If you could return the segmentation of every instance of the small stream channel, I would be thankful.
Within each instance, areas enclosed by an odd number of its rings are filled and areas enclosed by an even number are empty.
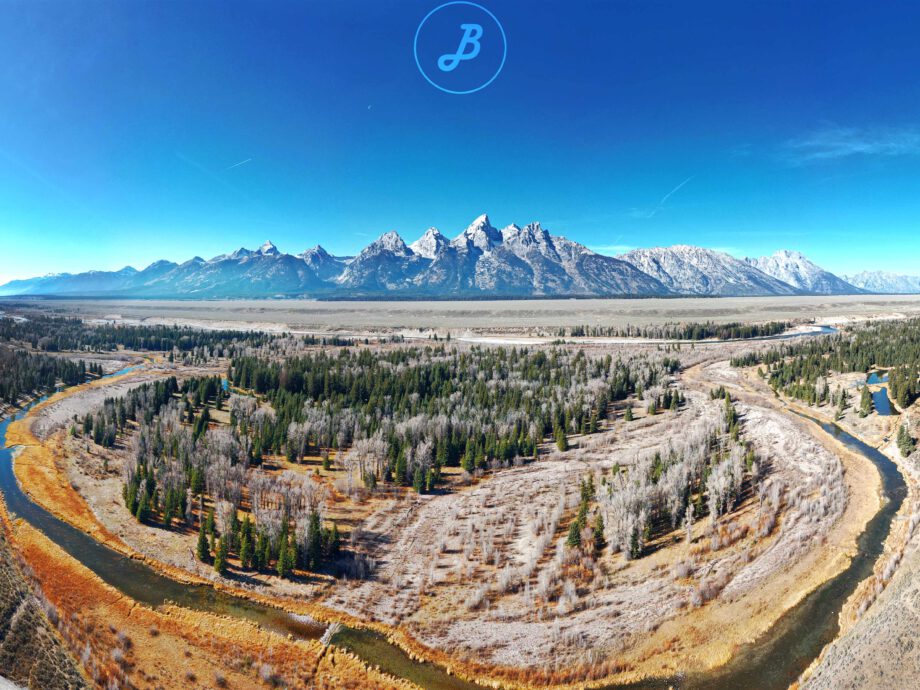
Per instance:
[[[837,634],[839,610],[860,581],[871,575],[874,563],[881,554],[894,516],[906,496],[906,486],[895,464],[875,448],[869,446],[834,425],[806,417],[875,464],[881,475],[885,502],[858,539],[857,553],[845,570],[815,590],[782,617],[760,639],[739,649],[727,665],[705,674],[656,679],[610,688],[699,688],[718,690],[753,688],[764,690],[787,688]],[[170,602],[186,608],[242,618],[275,632],[303,639],[318,639],[324,631],[323,624],[202,585],[184,584],[161,574],[142,562],[123,556],[59,519],[31,501],[21,490],[14,475],[11,450],[6,448],[6,433],[12,418],[0,422],[0,487],[9,511],[43,532],[47,537],[113,587],[142,604],[156,607]],[[375,632],[345,627],[333,639],[334,644],[351,652],[388,673],[411,681],[424,688],[464,690],[483,687],[454,677],[435,664],[413,661],[404,651]]]

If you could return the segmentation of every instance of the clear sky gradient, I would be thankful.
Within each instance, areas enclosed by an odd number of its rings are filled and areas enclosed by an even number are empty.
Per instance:
[[[270,240],[292,254],[318,243],[335,253],[351,254],[385,231],[397,230],[410,242],[432,224],[452,237],[483,211],[499,226],[539,220],[551,230],[609,254],[642,245],[697,244],[744,256],[796,248],[838,274],[868,268],[920,274],[920,4],[913,2],[608,2],[483,0],[504,25],[509,49],[503,73],[485,90],[464,97],[438,92],[420,76],[411,53],[416,25],[439,1],[168,2],[17,0],[0,5],[0,281],[52,272],[142,267],[155,260],[205,257]]]

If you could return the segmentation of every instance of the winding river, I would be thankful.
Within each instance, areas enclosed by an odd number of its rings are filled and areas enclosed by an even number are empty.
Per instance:
[[[855,451],[870,459],[880,471],[885,501],[858,539],[857,552],[847,568],[805,597],[797,606],[789,610],[759,640],[740,648],[727,665],[705,674],[656,679],[610,688],[695,688],[719,690],[754,688],[765,690],[787,688],[837,634],[839,610],[860,581],[871,575],[874,563],[881,554],[893,519],[906,495],[906,485],[895,464],[880,452],[833,425],[806,417]],[[304,639],[319,639],[325,627],[315,621],[201,585],[186,585],[161,574],[144,563],[122,555],[61,520],[31,501],[21,490],[14,475],[11,450],[6,448],[6,434],[11,418],[0,422],[0,486],[9,512],[27,521],[110,585],[136,601],[154,607],[170,602],[188,608],[246,619],[278,633]],[[436,665],[414,661],[402,650],[375,632],[345,627],[333,639],[334,645],[347,649],[386,672],[411,681],[424,688],[463,690],[482,687],[455,677]]]

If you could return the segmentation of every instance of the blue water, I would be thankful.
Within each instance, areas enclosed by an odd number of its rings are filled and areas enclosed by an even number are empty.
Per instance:
[[[888,375],[887,373],[880,377],[877,372],[872,371],[869,375],[866,382],[867,384],[874,385],[888,382]]]
[[[872,393],[873,403],[877,414],[881,416],[889,416],[893,414],[890,400],[887,392],[887,388],[883,387],[878,391]]]
[[[812,337],[833,334],[838,332],[837,328],[823,325],[818,327],[819,331],[813,331],[797,333],[783,333],[771,336],[766,336],[762,338],[755,338],[750,340],[782,340],[799,338],[804,337]]]
[[[847,433],[834,424],[819,421],[806,415],[801,415],[834,436],[850,449],[871,460],[879,471],[886,500],[858,538],[856,552],[846,569],[820,586],[782,616],[761,638],[740,647],[726,665],[704,674],[683,674],[669,678],[654,678],[627,685],[610,686],[609,690],[742,690],[784,690],[794,683],[802,672],[838,634],[840,609],[857,585],[872,574],[874,565],[881,555],[894,518],[907,494],[906,484],[896,465],[881,452]]]
[[[129,366],[110,374],[105,375],[100,378],[108,378],[125,374],[129,373],[136,370],[142,369],[144,366],[144,364],[139,364],[135,365]]]

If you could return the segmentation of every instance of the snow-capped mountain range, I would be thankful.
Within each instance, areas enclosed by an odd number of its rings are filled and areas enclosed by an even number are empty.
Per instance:
[[[886,294],[915,294],[920,293],[920,276],[901,275],[882,271],[865,271],[852,275],[843,277],[848,282],[868,292]]]
[[[799,292],[797,288],[778,279],[750,264],[720,252],[693,246],[677,245],[676,246],[633,250],[620,257],[662,282],[674,293],[707,296],[793,295]]]
[[[861,288],[845,280],[838,277],[816,265],[801,253],[787,250],[780,250],[768,257],[752,258],[744,259],[748,264],[773,277],[801,291],[817,294],[846,294],[859,292]]]
[[[283,253],[269,241],[254,251],[243,248],[205,260],[198,256],[180,264],[159,260],[141,271],[128,267],[119,271],[53,275],[10,282],[0,287],[0,296],[29,295],[202,298],[301,297],[334,299],[361,298],[451,298],[653,296],[737,296],[889,292],[879,286],[895,284],[871,277],[885,274],[860,274],[847,281],[825,271],[799,253],[782,250],[770,257],[740,260],[722,252],[686,245],[634,250],[617,257],[599,254],[580,244],[551,233],[538,223],[495,229],[486,215],[480,216],[452,240],[433,227],[409,245],[394,231],[385,233],[353,257],[333,256],[319,245],[295,255]],[[897,286],[913,286],[912,292],[920,292],[920,279],[902,278]]]

